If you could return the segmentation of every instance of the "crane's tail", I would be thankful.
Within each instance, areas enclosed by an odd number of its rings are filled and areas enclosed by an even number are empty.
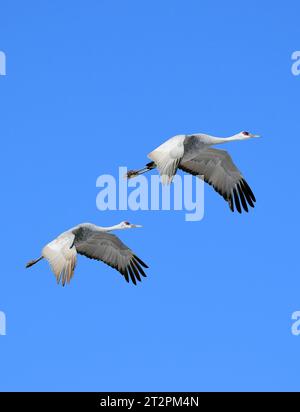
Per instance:
[[[28,268],[39,262],[39,261],[43,259],[43,256],[42,256],[37,259],[29,261],[26,265],[26,268]]]
[[[144,168],[137,170],[130,170],[126,173],[125,178],[130,179],[147,172],[155,168],[156,166],[155,162],[151,162],[147,164],[146,165]]]

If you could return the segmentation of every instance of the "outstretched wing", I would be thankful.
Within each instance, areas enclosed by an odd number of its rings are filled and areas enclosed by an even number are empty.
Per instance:
[[[57,283],[61,282],[63,286],[67,283],[69,283],[73,275],[76,264],[77,256],[76,250],[73,244],[75,236],[72,232],[68,232],[63,234],[45,246],[42,251],[42,256],[49,262],[50,266],[56,277]]]
[[[129,282],[129,277],[133,283],[136,284],[136,280],[141,281],[141,276],[147,277],[143,269],[149,267],[140,259],[123,243],[122,243],[118,237],[112,234],[104,232],[94,231],[91,230],[83,239],[80,235],[75,237],[75,246],[78,253],[92,259],[99,260],[116,269],[124,276],[127,282]]]
[[[161,176],[161,182],[164,184],[170,184],[173,178],[176,173],[179,163],[182,158],[184,154],[184,142],[185,136],[179,135],[170,139],[148,154],[148,156],[151,160],[155,162]]]
[[[256,200],[252,191],[239,170],[233,162],[230,156],[226,151],[212,148],[209,148],[204,150],[195,157],[187,161],[182,160],[179,165],[179,169],[194,175],[203,175],[205,182],[213,186],[216,191],[228,202],[231,210],[234,211],[234,205],[240,214],[243,208],[248,213],[248,205],[253,207]]]

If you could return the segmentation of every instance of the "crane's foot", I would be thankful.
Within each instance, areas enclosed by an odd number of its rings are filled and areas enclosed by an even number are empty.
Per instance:
[[[129,170],[125,175],[124,177],[128,179],[132,178],[138,175],[139,173],[139,171],[133,170]]]

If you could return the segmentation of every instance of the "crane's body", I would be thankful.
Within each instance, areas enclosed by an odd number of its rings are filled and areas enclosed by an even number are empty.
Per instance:
[[[136,280],[141,281],[140,275],[147,277],[143,269],[149,267],[139,258],[116,236],[110,233],[112,230],[120,230],[141,227],[140,225],[135,225],[125,221],[117,225],[108,227],[103,227],[88,223],[82,223],[62,233],[55,239],[49,243],[43,248],[41,257],[27,263],[26,267],[30,267],[44,258],[49,262],[50,266],[56,277],[57,283],[61,282],[63,286],[70,281],[74,273],[77,260],[77,253],[92,259],[100,260],[117,270],[124,276],[127,282],[130,280],[136,285]]]
[[[228,203],[231,210],[234,211],[234,204],[239,213],[243,209],[248,212],[248,205],[254,208],[255,197],[249,186],[227,152],[222,150],[211,148],[211,146],[222,144],[233,141],[240,141],[250,139],[259,136],[246,132],[242,132],[226,138],[216,137],[203,133],[187,135],[176,135],[168,140],[147,155],[152,161],[141,169],[128,171],[127,177],[132,178],[155,168],[157,168],[161,176],[161,180],[163,184],[170,184],[178,169],[203,178],[207,183],[212,185],[217,192],[222,195]]]

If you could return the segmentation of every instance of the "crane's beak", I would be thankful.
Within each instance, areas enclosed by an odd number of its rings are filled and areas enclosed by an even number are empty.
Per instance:
[[[131,228],[140,228],[143,226],[141,225],[131,224]]]
[[[252,134],[251,137],[254,138],[258,138],[262,136],[256,134]]]

